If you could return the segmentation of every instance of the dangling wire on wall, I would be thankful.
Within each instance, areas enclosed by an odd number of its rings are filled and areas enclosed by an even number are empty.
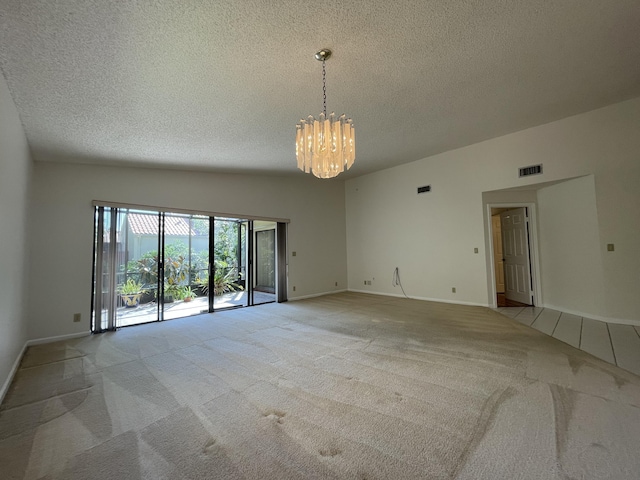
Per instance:
[[[392,284],[393,287],[400,286],[403,293],[406,298],[409,298],[405,292],[401,282],[399,273],[399,269],[400,268],[396,267],[393,273]]]

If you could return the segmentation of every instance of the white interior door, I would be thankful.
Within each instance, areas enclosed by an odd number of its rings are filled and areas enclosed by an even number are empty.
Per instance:
[[[531,282],[531,273],[528,236],[528,224],[527,209],[523,207],[507,211],[500,214],[501,221],[505,282],[505,295],[506,299],[523,303],[529,305],[533,304]]]
[[[505,282],[502,240],[501,219],[499,214],[492,216],[492,230],[494,253],[494,266],[496,285],[496,293],[500,294],[505,293]]]

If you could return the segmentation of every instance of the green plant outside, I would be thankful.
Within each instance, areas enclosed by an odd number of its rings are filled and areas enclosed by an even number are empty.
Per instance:
[[[189,266],[189,249],[187,244],[181,241],[177,241],[165,246],[164,253],[165,269],[164,294],[177,300],[181,300],[188,296],[193,299],[197,296],[186,282],[197,285],[202,288],[203,293],[207,293],[209,286],[208,268],[209,264],[209,252],[205,250],[191,254],[191,262]],[[214,273],[213,290],[215,296],[244,289],[237,282],[239,275],[237,261],[238,248],[243,248],[244,238],[242,239],[243,245],[238,245],[237,228],[233,223],[226,221],[215,221],[214,259]],[[126,268],[127,274],[137,276],[140,289],[144,287],[151,290],[158,284],[158,269],[159,263],[157,250],[152,250],[145,253],[140,259],[128,261]],[[200,220],[196,228],[203,234],[208,230],[208,220]],[[183,288],[189,288],[186,292]]]
[[[122,284],[118,287],[118,293],[125,295],[133,295],[143,293],[143,285],[139,282],[137,282],[131,278],[129,278],[126,283]]]
[[[188,254],[188,246],[183,242],[176,242],[165,246],[165,285],[177,285],[185,282],[189,275],[189,265],[185,260]],[[156,287],[158,280],[158,267],[159,263],[157,250],[153,250],[145,253],[140,259],[129,261],[127,265],[127,274],[138,275],[138,281],[150,288]],[[196,261],[192,269],[199,268],[201,262],[200,255],[196,255]]]
[[[171,297],[175,300],[183,300],[183,288],[179,285],[175,284],[169,285],[171,284],[165,284],[164,290],[164,294],[165,298],[167,297]]]
[[[184,286],[182,290],[182,299],[192,298],[190,299],[192,299],[196,297],[197,296],[195,292],[193,292],[190,286]]]
[[[213,288],[214,296],[218,296],[227,293],[244,290],[242,286],[235,283],[238,276],[237,269],[234,267],[229,267],[227,263],[223,261],[215,261]],[[198,285],[202,288],[203,292],[207,292],[210,287],[209,276],[206,276],[205,278],[197,280]]]

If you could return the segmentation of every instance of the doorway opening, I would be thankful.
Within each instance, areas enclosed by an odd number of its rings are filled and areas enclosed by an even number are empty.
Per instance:
[[[538,271],[537,238],[535,226],[535,204],[488,204],[488,211],[490,238],[489,247],[491,258],[490,292],[493,308],[514,306],[534,306],[539,303],[538,299],[540,290]]]

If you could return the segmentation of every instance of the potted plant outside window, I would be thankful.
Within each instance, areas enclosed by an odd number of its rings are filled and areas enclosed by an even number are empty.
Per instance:
[[[183,301],[186,302],[190,302],[193,298],[197,297],[196,296],[195,292],[193,292],[190,286],[185,286],[183,289],[182,293]]]
[[[138,306],[143,292],[142,283],[137,282],[130,278],[128,281],[117,288],[123,303],[126,308],[134,308]]]

